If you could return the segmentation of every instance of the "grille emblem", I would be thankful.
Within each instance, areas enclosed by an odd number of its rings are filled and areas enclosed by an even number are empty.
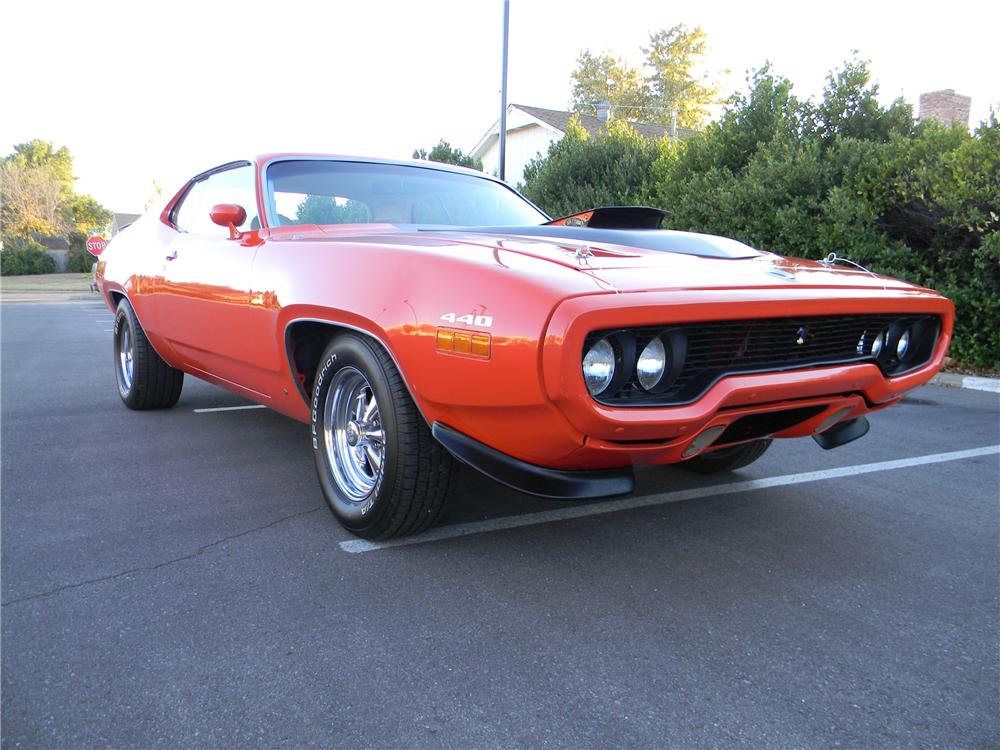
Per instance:
[[[806,326],[800,326],[796,332],[796,336],[795,343],[798,345],[802,345],[805,343],[807,335],[807,330]]]

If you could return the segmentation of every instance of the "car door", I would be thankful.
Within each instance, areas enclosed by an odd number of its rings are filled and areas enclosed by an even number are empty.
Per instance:
[[[254,351],[259,345],[254,334],[253,313],[250,308],[252,266],[259,242],[256,231],[259,227],[254,171],[249,163],[221,169],[196,179],[170,216],[178,232],[168,247],[163,263],[162,281],[157,287],[154,304],[159,329],[188,367],[245,387],[254,381]],[[246,210],[246,219],[237,228],[237,236],[232,237],[229,228],[214,224],[210,215],[212,207],[219,204],[236,204]]]

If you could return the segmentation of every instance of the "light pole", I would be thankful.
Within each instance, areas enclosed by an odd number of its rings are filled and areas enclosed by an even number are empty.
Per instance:
[[[504,0],[503,33],[502,60],[501,111],[499,129],[499,178],[505,181],[506,124],[507,96],[508,39],[509,21],[509,0]]]

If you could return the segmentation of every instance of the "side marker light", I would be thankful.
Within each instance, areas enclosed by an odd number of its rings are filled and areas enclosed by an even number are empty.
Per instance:
[[[442,328],[438,328],[436,332],[436,349],[440,352],[464,355],[488,359],[491,353],[491,338],[490,334]]]

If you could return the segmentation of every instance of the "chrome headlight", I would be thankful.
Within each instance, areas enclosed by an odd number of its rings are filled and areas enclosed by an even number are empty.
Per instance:
[[[897,343],[896,350],[897,359],[903,360],[908,352],[910,343],[910,330],[908,329],[902,333]]]
[[[601,393],[610,385],[615,373],[615,352],[607,338],[602,338],[589,349],[584,357],[582,365],[585,384],[591,395],[595,396]]]
[[[661,380],[666,370],[667,360],[667,355],[662,339],[658,335],[648,343],[639,356],[636,367],[636,372],[639,383],[647,391],[652,390]]]
[[[871,354],[873,357],[878,358],[882,350],[884,338],[884,332],[879,331],[872,343]]]

